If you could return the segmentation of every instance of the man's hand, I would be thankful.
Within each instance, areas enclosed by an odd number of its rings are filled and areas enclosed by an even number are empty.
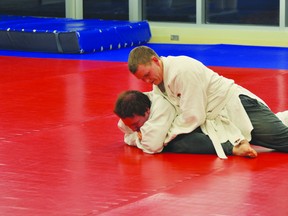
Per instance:
[[[140,141],[142,140],[142,135],[140,131],[139,132],[138,130],[137,135]]]

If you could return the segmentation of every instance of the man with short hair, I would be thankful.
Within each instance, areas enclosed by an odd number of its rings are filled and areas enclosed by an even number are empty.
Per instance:
[[[195,59],[185,56],[177,56],[159,57],[155,51],[146,46],[140,46],[133,49],[129,54],[128,65],[130,71],[137,78],[153,85],[153,91],[157,94],[161,95],[171,102],[176,109],[177,115],[170,129],[169,137],[170,135],[172,140],[180,134],[189,134],[190,140],[190,147],[194,148],[195,143],[192,137],[191,133],[195,133],[195,136],[200,136],[198,131],[202,132],[203,139],[203,143],[207,141],[205,138],[207,134],[212,141],[218,156],[221,158],[226,158],[225,151],[221,145],[226,142],[229,142],[236,147],[240,145],[250,146],[249,141],[253,144],[277,150],[283,152],[288,152],[288,128],[269,108],[264,101],[248,90],[238,85],[232,80],[224,77],[213,71]],[[247,155],[251,157],[255,157],[258,155],[254,149]],[[284,112],[284,118],[287,118],[288,112]]]

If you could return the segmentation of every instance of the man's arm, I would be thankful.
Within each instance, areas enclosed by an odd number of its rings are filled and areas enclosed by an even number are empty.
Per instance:
[[[174,134],[174,136],[183,133],[188,133],[194,130],[206,121],[206,113],[207,93],[202,85],[207,85],[197,75],[196,73],[190,73],[188,77],[186,73],[182,72],[178,74],[174,82],[170,86],[171,90],[178,101],[179,111],[180,111],[175,119],[171,129],[171,135]]]
[[[118,122],[118,127],[124,134],[124,142],[128,145],[133,146],[137,146],[137,138],[138,140],[137,132],[132,131],[130,128],[125,125],[121,119]]]
[[[164,146],[165,139],[172,124],[175,118],[176,114],[175,108],[165,98],[160,95],[149,92],[148,95],[152,103],[150,110],[150,114],[149,118],[145,123],[140,129],[142,137],[141,142],[138,138],[137,147],[141,149],[146,153],[152,154],[161,152],[163,150]]]

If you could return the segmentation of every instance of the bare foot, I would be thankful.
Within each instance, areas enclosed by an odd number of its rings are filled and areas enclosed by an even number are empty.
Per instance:
[[[252,148],[247,140],[242,140],[238,145],[233,147],[233,155],[245,157],[253,158],[257,157],[257,152]]]

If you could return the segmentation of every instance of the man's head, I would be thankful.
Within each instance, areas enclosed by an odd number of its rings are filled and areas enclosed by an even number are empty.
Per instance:
[[[127,126],[132,130],[135,131],[140,131],[140,129],[148,119],[150,114],[151,101],[147,95],[139,91],[130,90],[124,92],[119,95],[114,108],[114,112],[124,123]]]
[[[135,75],[137,78],[142,80],[145,82],[157,85],[163,82],[163,69],[162,62],[160,58],[156,52],[152,49],[146,46],[140,46],[135,48],[130,52],[128,60],[128,67],[131,73]]]

